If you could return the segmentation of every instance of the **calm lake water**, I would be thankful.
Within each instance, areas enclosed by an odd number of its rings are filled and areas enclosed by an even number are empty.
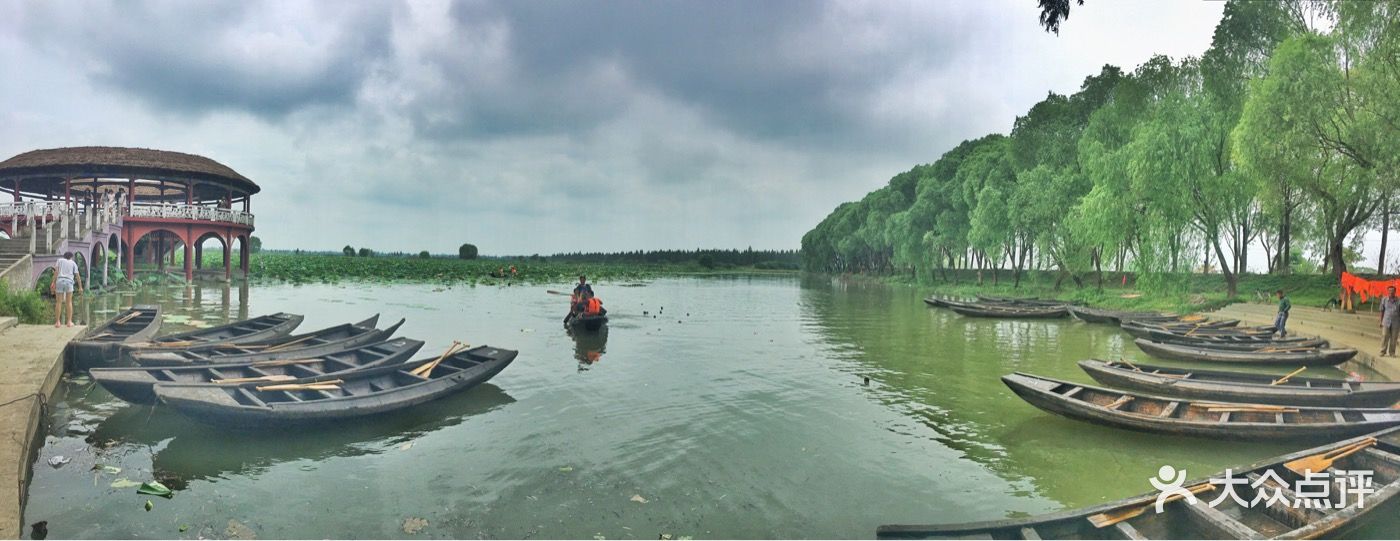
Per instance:
[[[1051,416],[1019,401],[998,377],[1020,371],[1088,382],[1074,362],[1091,357],[1145,359],[1126,335],[1113,327],[1072,321],[1004,321],[971,319],[923,305],[915,288],[849,285],[813,278],[658,279],[639,287],[596,286],[612,317],[607,335],[572,338],[559,325],[566,303],[539,286],[445,288],[431,284],[258,285],[251,288],[180,287],[101,297],[90,302],[91,318],[103,319],[119,306],[157,301],[171,314],[211,323],[280,311],[305,314],[304,331],[381,314],[381,326],[407,317],[400,334],[428,342],[420,356],[441,351],[454,339],[520,350],[517,361],[485,386],[398,414],[313,429],[234,431],[200,424],[158,407],[126,405],[81,376],[70,375],[54,398],[49,432],[35,469],[24,521],[46,521],[54,538],[213,537],[312,538],[500,537],[515,538],[868,538],[879,524],[988,520],[1083,506],[1150,491],[1148,481],[1164,463],[1185,469],[1192,478],[1305,447],[1174,438],[1104,428]],[[176,492],[168,501],[111,485],[121,481],[162,480]],[[1400,534],[1400,519],[1393,513],[1356,535],[1390,539]],[[56,454],[72,460],[56,470],[46,463]]]

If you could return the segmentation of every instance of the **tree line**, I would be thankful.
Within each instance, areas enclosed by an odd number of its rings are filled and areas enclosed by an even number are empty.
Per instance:
[[[1096,277],[1101,285],[1105,269],[1160,275],[1198,271],[1220,273],[1231,296],[1236,294],[1239,273],[1249,269],[1249,246],[1262,247],[1268,272],[1288,273],[1302,252],[1321,256],[1325,270],[1339,276],[1358,252],[1362,231],[1382,231],[1381,257],[1376,269],[1382,273],[1400,155],[1400,0],[1365,1],[1233,0],[1227,3],[1207,52],[1178,60],[1156,55],[1129,73],[1107,64],[1071,95],[1052,93],[1016,119],[1009,134],[992,134],[963,142],[933,161],[901,173],[860,200],[842,204],[802,238],[801,262],[806,270],[830,272],[906,273],[922,279],[938,279],[952,269],[1010,270],[1017,285],[1026,268],[1050,269],[1080,284]]]

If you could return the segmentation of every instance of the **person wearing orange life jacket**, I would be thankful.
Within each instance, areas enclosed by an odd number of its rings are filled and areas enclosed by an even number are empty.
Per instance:
[[[593,316],[601,315],[606,312],[602,307],[601,301],[597,298],[591,295],[588,295],[584,303],[584,315]]]

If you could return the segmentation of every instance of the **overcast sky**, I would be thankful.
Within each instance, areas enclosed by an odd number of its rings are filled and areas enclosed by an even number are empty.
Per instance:
[[[95,145],[147,147],[201,154],[228,165],[258,183],[264,191],[252,199],[258,234],[272,248],[337,249],[347,243],[382,250],[454,252],[460,242],[474,241],[486,255],[708,247],[798,248],[800,237],[839,203],[858,198],[915,164],[930,162],[962,140],[1009,130],[1015,117],[1050,91],[1068,93],[1107,62],[1130,70],[1156,52],[1178,57],[1203,53],[1224,5],[1218,2],[1094,1],[1075,7],[1058,37],[1040,30],[1035,0],[880,2],[761,1],[451,2],[92,2],[0,2],[0,159],[37,148]]]

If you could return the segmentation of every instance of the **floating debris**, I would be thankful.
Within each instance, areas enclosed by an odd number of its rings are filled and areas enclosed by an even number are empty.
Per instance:
[[[225,536],[231,539],[236,539],[249,540],[256,539],[256,536],[252,529],[236,520],[230,519],[225,531]]]
[[[630,501],[639,503],[644,504],[649,503],[649,500],[639,495],[635,495],[630,498]]]
[[[428,523],[426,519],[415,517],[406,518],[402,526],[402,530],[406,533],[411,534],[415,534],[422,530]]]
[[[168,498],[173,498],[173,492],[167,487],[159,481],[150,481],[141,484],[137,491],[138,494],[142,494],[151,495]]]
[[[124,478],[119,478],[111,483],[109,486],[113,488],[122,489],[136,487],[140,486],[142,483]]]
[[[154,507],[154,505],[152,501],[148,499],[147,499],[144,504],[144,508],[147,512],[151,511]]]
[[[71,462],[71,458],[61,455],[55,455],[47,461],[50,466],[56,469],[61,467]]]

